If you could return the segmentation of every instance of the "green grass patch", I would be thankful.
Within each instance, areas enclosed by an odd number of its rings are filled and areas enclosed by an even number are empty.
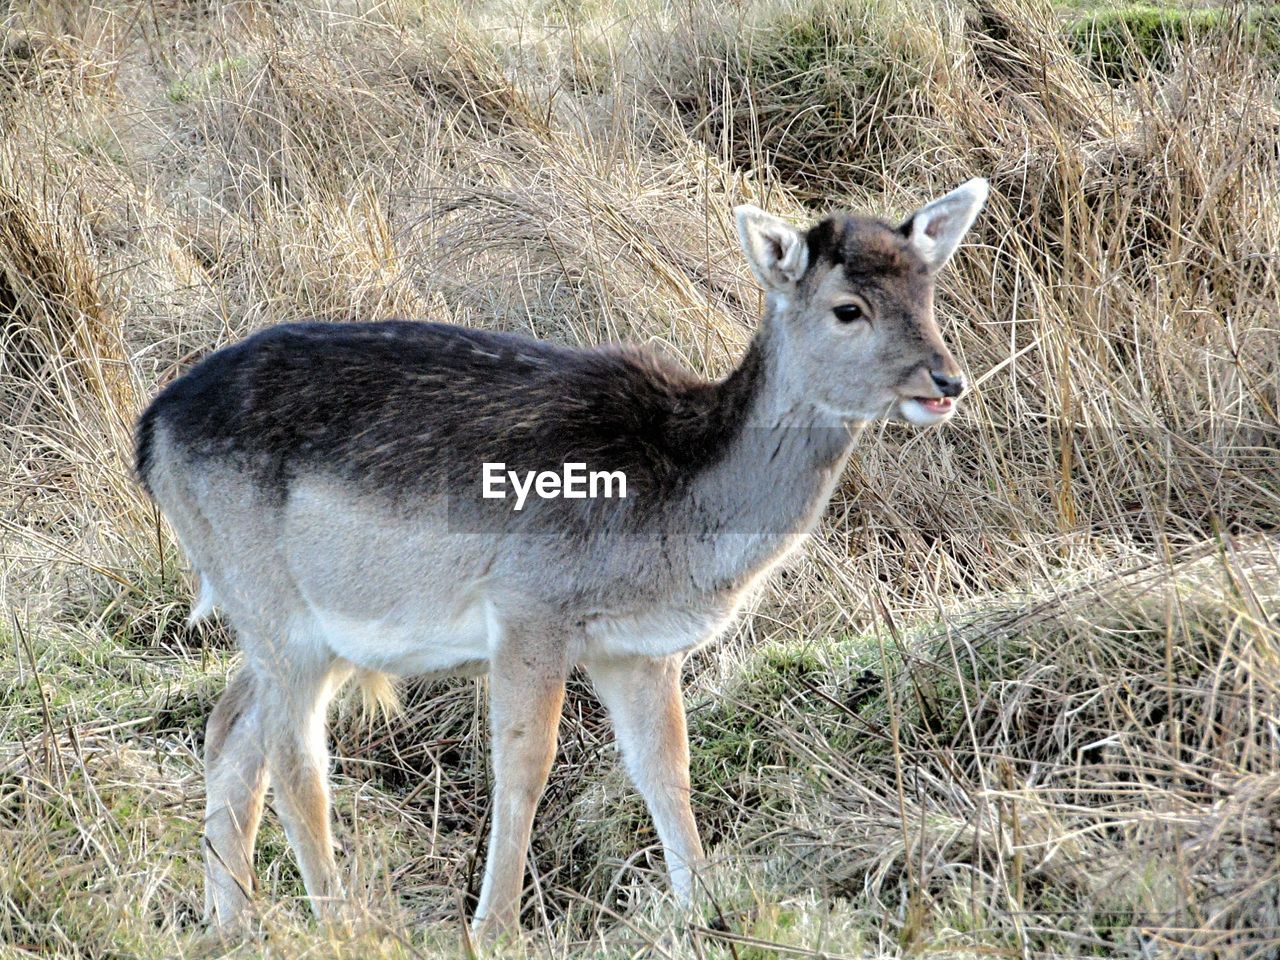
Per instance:
[[[174,104],[184,104],[206,94],[249,66],[249,59],[242,56],[233,56],[220,59],[207,66],[192,72],[184,77],[173,80],[166,89],[166,98]]]
[[[1242,31],[1245,43],[1255,45],[1261,55],[1274,59],[1280,52],[1280,6],[1259,7],[1242,13],[1220,7],[1189,7],[1138,4],[1098,10],[1070,25],[1068,38],[1072,48],[1096,73],[1112,82],[1129,81],[1146,74],[1169,70],[1178,49],[1193,44],[1201,45],[1230,39],[1236,29]]]

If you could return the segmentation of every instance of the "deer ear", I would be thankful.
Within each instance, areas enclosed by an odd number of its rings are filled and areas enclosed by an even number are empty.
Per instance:
[[[911,246],[933,272],[942,268],[951,257],[988,197],[989,185],[985,179],[975,178],[942,197],[931,202],[914,213],[899,229],[907,236]]]
[[[741,205],[733,208],[741,243],[747,260],[755,276],[767,290],[792,291],[808,267],[808,251],[804,235],[789,224],[752,205]]]

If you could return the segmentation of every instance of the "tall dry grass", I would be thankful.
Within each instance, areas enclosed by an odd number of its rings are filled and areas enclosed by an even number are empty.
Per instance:
[[[268,324],[294,319],[411,316],[512,329],[575,343],[652,342],[709,375],[726,371],[749,336],[761,303],[732,238],[729,207],[748,200],[803,221],[835,206],[897,216],[974,174],[992,178],[994,198],[939,291],[944,330],[977,385],[954,425],[923,435],[888,427],[866,438],[809,556],[779,577],[732,641],[695,661],[697,800],[723,866],[712,882],[717,923],[672,949],[648,854],[624,864],[645,822],[600,758],[610,734],[589,692],[574,698],[535,851],[543,884],[529,921],[550,920],[559,956],[649,948],[743,956],[755,950],[995,951],[1004,955],[1266,956],[1276,953],[1276,654],[1274,536],[1280,524],[1280,210],[1276,65],[1242,5],[1120,84],[1071,54],[1060,12],[1031,0],[492,3],[341,2],[7,4],[0,51],[0,404],[4,411],[0,591],[8,610],[0,677],[0,941],[61,956],[197,952],[200,727],[228,665],[228,637],[184,632],[185,586],[173,541],[129,476],[129,425],[147,396],[207,352]],[[482,690],[462,683],[413,688],[408,731],[339,724],[341,835],[361,864],[357,887],[381,923],[353,955],[422,951],[454,941],[461,892],[474,891],[485,788]],[[339,950],[300,922],[297,878],[276,834],[260,860],[281,950]]]

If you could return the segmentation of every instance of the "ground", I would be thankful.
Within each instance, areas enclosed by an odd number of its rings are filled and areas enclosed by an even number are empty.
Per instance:
[[[772,581],[731,636],[687,665],[695,807],[713,857],[696,917],[679,917],[667,903],[653,829],[617,765],[608,724],[584,679],[575,677],[534,842],[525,951],[560,957],[1280,957],[1280,569],[1280,386],[1277,20],[1274,8],[959,0],[457,2],[313,0],[77,4],[12,0],[0,8],[0,456],[0,957],[463,956],[480,874],[488,777],[483,680],[407,683],[404,714],[388,723],[345,703],[333,716],[338,844],[360,920],[347,932],[311,922],[293,859],[270,813],[258,853],[260,925],[246,942],[218,942],[199,924],[203,725],[237,658],[224,624],[186,628],[192,586],[174,539],[130,474],[131,423],[149,396],[211,349],[290,319],[409,316],[519,330],[569,343],[654,343],[708,376],[726,372],[748,339],[762,304],[733,237],[731,206],[749,201],[802,224],[837,206],[896,218],[974,175],[991,178],[992,200],[939,286],[939,322],[975,385],[953,424],[923,434],[892,426],[865,436],[813,543]]]

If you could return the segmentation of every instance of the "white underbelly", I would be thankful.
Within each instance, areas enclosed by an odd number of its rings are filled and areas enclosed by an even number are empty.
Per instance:
[[[695,610],[659,607],[650,610],[602,612],[587,619],[584,656],[601,658],[634,656],[663,657],[692,650],[715,639],[732,621],[733,609]]]
[[[445,620],[410,608],[397,609],[375,619],[353,618],[310,603],[310,626],[315,636],[335,654],[362,668],[404,676],[450,672],[464,665],[489,660],[491,645],[491,624],[483,603],[475,603]]]
[[[309,600],[305,624],[300,625],[310,639],[360,668],[404,676],[452,672],[461,667],[487,663],[502,630],[487,599],[479,598],[446,616],[436,607],[398,606],[378,617],[363,617],[340,613]],[[571,645],[572,660],[639,656],[662,657],[694,649],[715,639],[732,621],[735,609],[727,605],[711,609],[693,609],[656,606],[648,609],[599,611],[586,617],[585,632]]]

